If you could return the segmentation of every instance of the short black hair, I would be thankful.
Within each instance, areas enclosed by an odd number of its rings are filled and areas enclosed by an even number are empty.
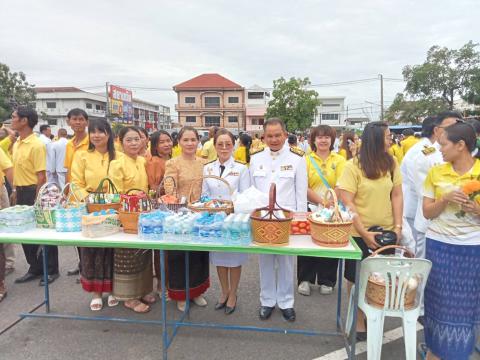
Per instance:
[[[402,130],[402,135],[407,136],[405,137],[412,136],[415,134],[415,133],[413,129],[409,128]]]
[[[273,117],[275,118],[270,118],[265,121],[263,125],[264,132],[266,130],[267,126],[272,125],[281,125],[283,131],[286,131],[286,126],[284,122],[281,118],[277,118]]]
[[[32,129],[37,125],[38,121],[38,115],[36,111],[32,108],[28,106],[20,106],[15,109],[20,119],[25,118],[27,118],[28,122],[28,126]]]
[[[41,125],[39,129],[40,133],[42,133],[46,130],[50,128],[50,126],[46,124],[42,124],[44,125]]]
[[[123,143],[123,140],[126,135],[129,131],[131,131],[136,132],[140,137],[140,130],[135,126],[125,126],[120,130],[119,135],[120,142]]]
[[[463,140],[469,152],[473,152],[476,147],[476,136],[472,130],[472,125],[464,122],[457,122],[457,123],[449,126],[445,128],[445,132],[448,140],[455,144]]]
[[[422,123],[422,127],[421,136],[424,137],[429,138],[433,136],[434,129],[436,125],[437,117],[433,116],[429,116],[424,119]]]
[[[445,111],[438,114],[437,117],[436,126],[441,125],[441,124],[446,118],[450,118],[463,119],[463,117],[460,112],[456,111],[448,110],[449,111]]]
[[[292,145],[296,145],[297,143],[297,139],[296,135],[292,134],[289,134],[288,137],[288,144]]]
[[[67,118],[69,118],[69,119],[73,116],[83,116],[87,121],[88,119],[88,115],[83,109],[77,108],[73,108],[75,109],[71,109],[67,114]]]

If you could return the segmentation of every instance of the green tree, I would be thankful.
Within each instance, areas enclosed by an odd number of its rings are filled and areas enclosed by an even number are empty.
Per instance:
[[[393,102],[385,113],[385,120],[392,124],[405,123],[419,124],[427,115],[437,114],[448,109],[449,107],[447,102],[441,98],[436,98],[432,99],[428,98],[424,98],[416,100],[407,98],[404,94],[400,93],[396,95],[396,96]]]
[[[0,63],[0,122],[8,118],[16,105],[23,105],[30,104],[35,101],[36,97],[34,89],[34,85],[29,84],[26,80],[26,75],[22,72],[14,72],[12,73],[7,65]]]
[[[266,114],[266,118],[277,117],[281,118],[286,124],[288,131],[294,131],[298,130],[302,131],[310,127],[313,121],[316,107],[320,105],[317,91],[306,89],[311,83],[308,78],[301,79],[292,77],[287,81],[282,77],[273,81],[274,87],[272,94],[272,100],[269,102]]]
[[[422,65],[405,66],[403,70],[404,79],[407,83],[405,89],[406,93],[417,99],[429,99],[436,102],[440,100],[444,100],[451,111],[454,107],[454,100],[461,97],[468,101],[474,101],[480,93],[475,91],[476,78],[478,81],[480,74],[480,53],[476,50],[477,44],[470,41],[459,49],[449,49],[445,47],[435,46],[431,47],[427,53],[426,61]]]

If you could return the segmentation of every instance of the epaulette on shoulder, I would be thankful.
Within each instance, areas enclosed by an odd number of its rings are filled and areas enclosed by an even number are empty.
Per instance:
[[[250,155],[251,156],[259,153],[263,151],[264,151],[265,148],[259,148],[261,149],[257,149],[251,152]]]
[[[436,148],[434,147],[429,146],[425,146],[423,150],[422,151],[423,154],[427,156],[436,152]]]
[[[210,161],[205,163],[204,166],[212,163],[216,161],[217,159],[213,160]]]
[[[305,154],[305,152],[300,149],[292,148],[291,146],[290,151],[293,153],[301,157],[303,157]]]
[[[238,160],[234,160],[234,162],[244,165],[246,165],[246,162]]]

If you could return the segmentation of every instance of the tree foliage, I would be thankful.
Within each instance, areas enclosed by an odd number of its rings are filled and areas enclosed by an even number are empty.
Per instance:
[[[2,121],[9,117],[15,106],[30,104],[35,101],[36,95],[34,89],[34,85],[29,84],[26,80],[26,75],[22,72],[11,72],[7,65],[0,63],[0,121]]]
[[[438,103],[442,100],[448,105],[448,109],[454,109],[454,100],[460,97],[469,102],[480,101],[480,53],[476,50],[477,44],[470,41],[459,49],[449,49],[445,47],[433,46],[428,50],[426,60],[422,65],[405,66],[403,70],[404,79],[407,83],[405,89],[406,93],[417,99],[428,100]]]
[[[422,119],[430,115],[439,113],[448,109],[449,107],[447,102],[441,98],[436,98],[432,99],[428,98],[424,98],[416,100],[407,98],[404,94],[398,93],[385,114],[385,120],[392,124],[407,123],[417,124],[421,123]]]
[[[294,131],[298,130],[302,131],[310,127],[313,121],[316,108],[321,103],[318,97],[318,92],[306,89],[311,83],[308,78],[301,79],[292,77],[288,81],[282,77],[273,81],[274,87],[272,94],[272,100],[269,102],[266,114],[266,118],[277,117],[281,118],[286,124],[288,131]]]

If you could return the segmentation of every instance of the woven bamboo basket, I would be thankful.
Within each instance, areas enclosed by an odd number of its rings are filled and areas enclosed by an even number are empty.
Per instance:
[[[224,206],[216,208],[208,207],[204,206],[200,207],[196,206],[193,206],[191,201],[194,182],[198,180],[203,182],[203,180],[208,178],[215,179],[224,184],[227,188],[229,192],[230,196],[232,196],[234,191],[226,180],[220,177],[213,175],[204,175],[203,177],[192,182],[190,189],[189,198],[188,209],[195,212],[208,212],[212,213],[217,212],[224,212],[228,215],[234,212],[233,202],[230,200],[218,199],[214,199],[219,202]]]
[[[380,308],[384,308],[386,294],[386,284],[375,280],[371,277],[369,277],[366,290],[365,296],[369,304],[375,307]],[[414,258],[414,254],[405,247],[396,245],[389,245],[378,249],[374,252],[373,252],[371,256],[375,256],[379,255],[383,252],[390,249],[399,249],[403,250],[406,258]],[[411,309],[415,306],[416,289],[407,289],[405,293],[404,307],[406,310]],[[391,289],[392,285],[393,284],[389,284]]]
[[[254,243],[259,245],[282,246],[287,246],[289,243],[291,222],[293,218],[293,214],[291,211],[281,208],[276,201],[276,185],[272,182],[269,193],[269,203],[268,207],[256,209],[251,215],[252,239]],[[283,211],[284,217],[283,219],[274,213],[279,211]],[[267,213],[262,216],[262,211],[267,211]]]
[[[174,196],[180,201],[178,194],[176,183],[174,177],[168,176],[163,178],[156,191],[153,203],[154,208],[156,209],[160,208],[164,206],[169,210],[174,212],[178,212],[179,208],[186,207],[186,203],[179,203],[181,202],[173,203],[164,203],[161,198],[162,195],[168,193]]]
[[[60,195],[61,194],[62,190],[56,183],[49,182],[44,184],[40,189],[36,198],[34,205],[34,210],[36,222],[36,228],[50,228],[55,229],[55,208],[45,209],[41,207],[41,198],[45,193],[50,186],[56,187]],[[59,197],[57,203],[58,204],[60,200],[60,196]]]
[[[333,222],[323,222],[314,219],[310,213],[308,216],[308,220],[310,225],[312,241],[316,244],[325,247],[343,247],[348,245],[353,225],[353,221],[343,221],[339,208],[337,196],[332,189],[328,189],[325,195],[325,201],[330,193],[334,201],[334,209]]]
[[[122,225],[124,233],[138,234],[138,222],[139,216],[142,212],[140,211],[126,211],[121,208],[118,211],[119,219]],[[125,196],[126,195],[130,195],[130,192],[135,191],[145,194],[148,200],[149,210],[143,212],[149,212],[152,207],[152,203],[151,198],[140,189],[131,189],[126,192]]]
[[[98,196],[103,198],[106,193],[114,194],[118,194],[118,191],[115,186],[111,179],[107,178],[103,178],[100,182],[95,192],[90,193]],[[87,212],[89,213],[112,209],[118,211],[121,206],[121,202],[115,203],[94,203],[87,201]],[[108,187],[105,192],[105,182],[107,183]]]

